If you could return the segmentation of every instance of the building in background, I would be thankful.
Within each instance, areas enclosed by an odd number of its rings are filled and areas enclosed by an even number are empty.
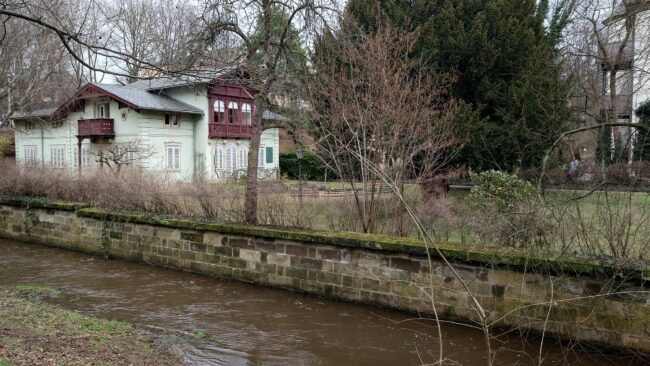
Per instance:
[[[81,88],[73,97],[57,108],[16,115],[13,117],[16,133],[16,158],[18,162],[85,171],[97,169],[119,169],[123,166],[133,165],[166,172],[178,179],[203,178],[217,180],[224,180],[242,177],[246,172],[249,141],[252,133],[252,121],[254,110],[254,91],[242,86],[229,83],[218,77],[202,78],[196,77],[182,80],[167,78],[143,80],[125,86],[90,83]],[[279,174],[279,133],[277,127],[263,132],[258,153],[259,178],[276,178]],[[283,116],[265,110],[263,118],[282,120]]]
[[[601,46],[601,54],[602,89],[603,101],[601,105],[601,121],[606,122],[639,123],[635,111],[650,98],[650,0],[623,0],[604,22],[604,35],[598,39],[607,43]],[[627,127],[620,127],[620,133],[629,161],[633,160],[634,140],[634,129]],[[610,139],[614,143],[614,128]]]

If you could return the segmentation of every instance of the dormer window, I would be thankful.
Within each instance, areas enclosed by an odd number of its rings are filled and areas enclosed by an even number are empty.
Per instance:
[[[223,100],[215,100],[213,105],[214,113],[214,122],[217,123],[224,123],[225,121],[225,104]]]
[[[110,103],[108,102],[100,102],[95,105],[95,118],[110,118]]]

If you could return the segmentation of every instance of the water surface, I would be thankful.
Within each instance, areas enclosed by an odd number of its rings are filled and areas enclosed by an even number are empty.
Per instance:
[[[54,287],[72,295],[66,305],[86,314],[127,321],[176,335],[187,351],[185,360],[194,365],[415,365],[435,362],[438,348],[437,333],[434,323],[414,316],[361,305],[324,300],[291,292],[255,286],[117,260],[110,260],[75,252],[0,239],[0,285],[30,284]],[[632,356],[614,356],[586,346],[561,346],[547,338],[543,346],[544,365],[647,365],[643,361]],[[463,365],[485,365],[482,333],[467,326],[444,324],[443,331],[445,357]],[[513,335],[493,341],[493,348],[497,350],[495,365],[537,365],[539,340]]]

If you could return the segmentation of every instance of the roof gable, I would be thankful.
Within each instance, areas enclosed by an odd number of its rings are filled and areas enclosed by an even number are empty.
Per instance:
[[[126,86],[108,84],[88,83],[83,87],[72,97],[57,109],[53,115],[63,116],[79,109],[83,104],[85,99],[101,97],[108,97],[115,100],[124,105],[137,110],[147,110],[171,112],[184,113],[202,115],[203,111],[198,108],[165,95],[155,93],[145,90],[133,88]]]

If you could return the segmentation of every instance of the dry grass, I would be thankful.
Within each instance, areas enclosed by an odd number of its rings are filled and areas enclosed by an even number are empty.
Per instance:
[[[418,214],[422,222],[436,240],[464,246],[524,251],[552,258],[567,255],[620,260],[649,260],[650,253],[650,196],[644,193],[598,192],[581,199],[574,199],[577,194],[562,193],[551,196],[546,206],[530,202],[509,212],[494,210],[478,210],[469,205],[465,196],[456,194],[423,201],[416,186],[405,189],[405,200]],[[40,197],[85,202],[93,206],[111,210],[124,210],[187,217],[221,223],[240,224],[244,222],[244,191],[240,186],[210,182],[180,182],[163,174],[140,169],[127,169],[118,174],[98,171],[80,176],[72,171],[34,166],[25,167],[3,162],[0,180],[0,195]],[[302,202],[290,189],[290,185],[279,182],[259,182],[258,220],[261,225],[336,231],[362,231],[359,211],[352,193],[335,196],[304,196]],[[373,233],[401,236],[416,236],[417,232],[401,204],[388,193],[376,199],[372,213]]]

